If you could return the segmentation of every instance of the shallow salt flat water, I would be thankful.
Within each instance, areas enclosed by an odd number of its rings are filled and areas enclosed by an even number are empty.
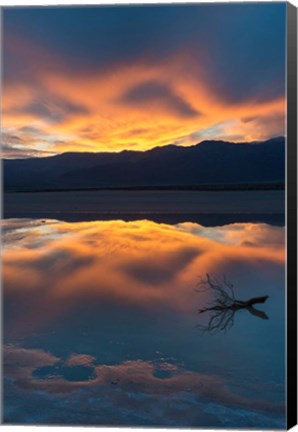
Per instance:
[[[263,223],[237,223],[221,226],[205,227],[196,223],[185,222],[172,225],[145,220],[126,221],[115,220],[67,223],[52,219],[5,219],[3,225],[4,377],[4,422],[8,423],[178,426],[182,427],[269,428],[285,428],[285,364],[284,313],[285,285],[284,228]],[[208,325],[208,313],[200,315],[198,309],[208,306],[213,297],[212,290],[196,292],[196,284],[207,273],[222,281],[225,277],[233,283],[236,297],[243,300],[262,295],[269,295],[268,301],[255,307],[266,314],[267,320],[244,310],[235,312],[233,326],[225,332],[203,333],[198,325]]]

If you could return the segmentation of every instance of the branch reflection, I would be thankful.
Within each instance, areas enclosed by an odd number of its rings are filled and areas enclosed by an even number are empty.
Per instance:
[[[207,274],[205,279],[200,278],[196,291],[202,293],[200,292],[212,291],[214,296],[213,301],[210,306],[199,310],[199,314],[209,312],[209,319],[207,324],[198,324],[197,327],[203,332],[215,333],[219,331],[225,332],[231,329],[234,324],[235,313],[244,309],[257,318],[268,320],[269,318],[265,312],[254,307],[255,304],[265,303],[268,298],[267,295],[258,297],[254,297],[245,301],[236,299],[233,284],[224,277],[223,281],[221,282]]]

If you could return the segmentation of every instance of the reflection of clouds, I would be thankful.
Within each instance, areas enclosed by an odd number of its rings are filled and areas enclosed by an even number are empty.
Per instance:
[[[34,328],[55,320],[80,307],[81,302],[111,302],[122,307],[133,306],[151,311],[158,307],[179,312],[193,310],[193,290],[199,275],[203,275],[207,272],[220,274],[228,269],[228,274],[232,276],[236,267],[252,274],[258,268],[258,277],[262,276],[263,267],[267,269],[266,278],[270,277],[271,270],[278,268],[282,270],[284,265],[284,244],[283,229],[269,226],[265,224],[235,224],[222,227],[206,228],[196,224],[180,224],[176,227],[143,220],[131,222],[115,221],[68,223],[55,221],[5,221],[3,264],[5,306],[11,308],[5,330],[14,334],[30,332]],[[35,306],[35,313],[30,315],[27,308]],[[40,246],[32,249],[32,243]],[[276,276],[276,271],[272,273],[272,278]]]
[[[138,260],[137,258],[131,263],[126,264],[125,271],[133,278],[141,282],[155,286],[161,284],[170,280],[176,276],[178,272],[183,270],[187,266],[201,253],[197,248],[191,248],[187,249],[186,247],[173,253],[161,254],[158,251],[156,252],[159,256],[159,260],[156,259],[156,255],[149,258],[145,262],[143,258]]]
[[[131,408],[136,407],[135,403],[138,394],[164,397],[183,396],[186,403],[189,397],[206,404],[210,402],[228,407],[237,407],[250,410],[257,410],[270,413],[284,413],[284,407],[283,403],[275,403],[251,398],[238,394],[229,388],[228,383],[220,377],[187,370],[176,364],[165,361],[147,361],[136,360],[110,365],[94,365],[95,359],[88,355],[80,354],[71,356],[60,369],[65,371],[80,367],[93,368],[93,377],[76,381],[68,378],[69,373],[65,376],[57,374],[47,375],[39,379],[36,372],[47,366],[54,366],[48,370],[54,370],[61,360],[41,350],[29,349],[13,346],[4,346],[4,370],[17,387],[57,394],[71,393],[83,389],[87,389],[92,393],[93,397],[108,393],[114,404],[120,408],[127,404],[127,395],[132,395],[129,402]]]
[[[46,225],[44,221],[31,219],[16,219],[4,219],[1,223],[3,246],[5,248],[19,248],[24,247],[33,249],[49,243],[49,242],[55,235],[55,230],[51,228],[59,222],[54,220],[49,221],[48,219]]]
[[[283,228],[276,228],[263,224],[234,224],[223,227],[205,228],[195,224],[181,224],[173,226],[145,221],[124,222],[118,221],[68,223],[51,220],[40,221],[24,220],[4,220],[4,247],[3,251],[5,336],[11,344],[4,346],[5,397],[6,420],[18,422],[76,424],[150,425],[228,427],[237,424],[247,427],[283,427],[284,409],[282,388],[279,394],[276,385],[265,378],[248,388],[236,381],[239,377],[225,373],[225,363],[211,375],[201,373],[208,344],[197,347],[193,359],[199,359],[202,351],[202,361],[189,363],[188,355],[165,349],[163,356],[158,338],[173,337],[173,343],[183,347],[190,346],[190,341],[181,342],[181,334],[164,332],[159,323],[168,323],[168,314],[180,325],[180,317],[194,317],[201,301],[205,305],[209,299],[194,292],[198,277],[208,272],[221,275],[225,270],[237,287],[244,285],[247,293],[252,286],[259,290],[263,280],[269,293],[270,283],[277,287],[276,274],[280,279],[284,272]],[[151,348],[159,356],[152,361]],[[220,351],[223,341],[217,340]],[[131,339],[126,337],[132,331]]]
[[[254,224],[256,223],[236,223],[223,226],[207,228],[194,223],[187,222],[179,224],[178,227],[182,230],[202,237],[206,237],[221,242],[235,244],[246,245],[259,247],[269,245],[275,246],[280,248],[284,247],[285,234],[284,230],[279,227],[268,225],[264,223]]]
[[[68,366],[89,365],[93,363],[96,359],[92,356],[85,354],[73,354],[67,359],[66,364]]]
[[[55,363],[60,359],[42,350],[36,349],[27,349],[11,345],[6,345],[3,350],[4,354],[4,362],[5,368],[9,370],[14,376],[14,377],[18,376],[18,369],[20,373],[25,370],[38,367],[45,365],[51,365]]]

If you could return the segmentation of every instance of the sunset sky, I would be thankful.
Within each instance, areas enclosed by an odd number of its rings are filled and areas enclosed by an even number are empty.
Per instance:
[[[45,156],[72,151],[97,152],[101,151],[144,150],[169,144],[192,145],[206,139],[222,139],[236,142],[261,140],[285,134],[285,37],[286,3],[252,3],[248,4],[223,4],[99,7],[3,8],[3,91],[2,114],[2,148],[4,157],[15,158],[34,156]]]

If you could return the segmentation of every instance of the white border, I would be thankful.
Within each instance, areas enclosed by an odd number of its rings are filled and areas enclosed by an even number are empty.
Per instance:
[[[14,6],[45,6],[79,5],[83,6],[92,5],[105,5],[128,4],[161,4],[181,3],[199,3],[198,0],[188,0],[184,2],[181,0],[124,0],[101,0],[100,2],[97,0],[88,0],[84,2],[81,0],[46,0],[48,1],[36,0],[27,1],[19,0],[1,0],[1,8],[7,6],[9,7]],[[38,432],[48,432],[49,427],[58,432],[60,431],[65,432],[69,431],[78,432],[98,431],[107,432],[141,432],[153,430],[167,431],[172,432],[176,430],[185,431],[190,431],[191,429],[182,429],[152,428],[140,428],[118,427],[105,427],[57,426],[34,426],[30,425],[26,426],[19,426],[1,425],[2,432],[26,432],[38,430]],[[228,431],[227,429],[192,429],[203,432],[218,432],[219,430]],[[218,0],[214,1],[210,0],[204,0],[200,3],[227,3],[227,0]],[[291,0],[290,2],[298,8],[298,0]],[[240,432],[252,432],[252,430],[246,429],[241,429]],[[229,0],[230,3],[239,3],[239,0]],[[294,432],[298,432],[298,426],[291,429]],[[270,0],[260,0],[263,2],[273,2]],[[260,432],[261,430],[254,429],[253,432]],[[258,2],[254,0],[247,0],[250,2]],[[236,432],[238,430],[234,429],[232,430]],[[281,2],[279,1],[272,1],[275,2]]]

